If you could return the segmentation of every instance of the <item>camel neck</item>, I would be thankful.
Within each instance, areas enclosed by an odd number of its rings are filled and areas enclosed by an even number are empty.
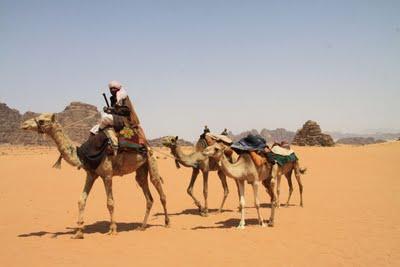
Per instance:
[[[181,147],[177,145],[178,146],[172,147],[171,148],[171,152],[178,162],[182,164],[187,167],[192,167],[196,165],[199,157],[199,155],[194,155],[193,153],[189,155],[184,153],[181,148]]]
[[[223,152],[221,159],[221,166],[222,170],[227,176],[232,178],[237,179],[241,178],[243,175],[243,169],[242,169],[240,164],[242,160],[240,157],[237,162],[233,163],[230,163],[225,154]]]
[[[49,135],[54,141],[63,159],[71,165],[77,167],[81,165],[81,163],[77,155],[76,147],[74,146],[72,142],[64,133],[60,124],[56,123],[54,123],[53,127],[52,127],[50,132],[48,133]]]
[[[171,147],[171,151],[175,158],[182,163],[184,163],[186,161],[187,155],[183,153],[183,152],[180,146],[176,145],[178,146]]]

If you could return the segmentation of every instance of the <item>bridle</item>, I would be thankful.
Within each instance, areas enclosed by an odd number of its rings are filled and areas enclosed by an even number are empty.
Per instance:
[[[45,130],[43,126],[43,123],[42,123],[35,118],[34,119],[34,120],[37,126],[37,129],[38,133],[44,134],[45,132]]]

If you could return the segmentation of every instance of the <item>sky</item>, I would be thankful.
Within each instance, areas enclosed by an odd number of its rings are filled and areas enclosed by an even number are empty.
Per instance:
[[[205,124],[214,132],[219,132],[226,128],[236,133],[250,129],[274,128],[298,129],[309,119],[316,120],[324,131],[360,132],[377,129],[394,130],[400,129],[400,1],[233,1],[193,1],[189,0],[175,1],[8,1],[0,0],[0,101],[21,111],[60,112],[73,100],[92,104],[101,109],[104,105],[102,93],[108,91],[107,85],[110,80],[120,80],[132,99],[145,131],[150,138],[173,134],[193,141],[201,132]]]

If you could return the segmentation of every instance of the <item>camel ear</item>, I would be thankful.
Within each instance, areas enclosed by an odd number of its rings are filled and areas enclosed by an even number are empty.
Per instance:
[[[55,114],[52,114],[51,118],[51,122],[55,122]]]
[[[175,138],[175,141],[179,141],[177,140],[179,139],[177,135]]]

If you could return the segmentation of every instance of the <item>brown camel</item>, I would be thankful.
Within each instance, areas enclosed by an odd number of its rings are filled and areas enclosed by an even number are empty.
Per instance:
[[[210,171],[216,171],[221,181],[222,186],[224,190],[224,195],[218,212],[222,212],[223,207],[229,192],[225,174],[220,168],[214,159],[210,159],[210,158],[202,154],[201,150],[202,150],[208,145],[204,140],[200,139],[196,146],[196,151],[189,154],[185,154],[182,150],[181,146],[177,144],[178,136],[175,137],[171,136],[167,136],[162,139],[162,144],[170,149],[172,154],[175,158],[179,167],[179,163],[186,167],[192,167],[192,172],[191,179],[188,187],[187,192],[194,201],[194,203],[198,208],[202,216],[208,216],[208,176]],[[200,203],[193,194],[193,187],[200,171],[202,172],[203,176],[203,185],[204,205],[204,209]]]
[[[236,180],[239,186],[239,187],[241,218],[238,228],[243,230],[245,226],[245,221],[244,208],[245,204],[244,191],[245,181],[251,184],[253,188],[255,206],[257,210],[258,218],[260,226],[264,226],[264,222],[260,212],[260,202],[258,196],[258,188],[261,182],[266,180],[265,184],[270,195],[273,203],[274,203],[276,198],[275,191],[275,176],[268,175],[277,167],[272,166],[267,163],[259,166],[255,165],[250,155],[246,153],[241,154],[237,161],[233,163],[229,161],[224,152],[228,147],[219,143],[217,143],[208,147],[203,151],[203,156],[212,157],[219,163],[221,169],[225,175]],[[274,221],[275,205],[271,204],[271,215],[267,225],[274,226]]]
[[[299,188],[300,196],[300,206],[303,207],[303,185],[301,179],[301,174],[305,174],[306,170],[306,168],[300,168],[299,161],[297,160],[293,162],[288,162],[285,164],[281,166],[278,165],[277,167],[271,175],[272,175],[276,178],[277,184],[277,191],[276,204],[275,204],[279,209],[280,205],[280,188],[281,178],[283,174],[286,178],[288,182],[289,188],[289,193],[287,201],[285,205],[287,207],[289,207],[289,203],[292,195],[293,190],[292,177],[292,173],[294,172]],[[277,145],[278,144],[272,144],[274,145],[270,148],[273,149],[273,147]],[[267,186],[263,181],[263,185],[267,188]]]
[[[62,158],[71,165],[79,168],[83,167],[86,171],[86,182],[82,194],[78,203],[79,213],[77,225],[77,231],[73,238],[79,239],[83,238],[83,232],[84,224],[83,217],[87,198],[96,179],[100,176],[103,180],[107,197],[107,205],[110,215],[110,229],[109,234],[117,234],[117,226],[114,217],[114,203],[112,189],[112,176],[120,176],[136,172],[136,180],[142,189],[146,199],[146,213],[140,230],[145,230],[149,214],[153,203],[153,199],[148,186],[148,171],[150,174],[150,180],[158,191],[165,215],[165,225],[169,227],[169,219],[166,206],[166,197],[163,191],[161,183],[162,179],[159,175],[156,162],[152,156],[148,159],[139,153],[133,152],[124,152],[120,153],[116,156],[107,156],[98,167],[95,171],[84,168],[78,157],[76,148],[68,137],[65,135],[61,126],[55,119],[55,115],[50,113],[44,113],[37,117],[24,122],[21,128],[25,130],[30,130],[45,134],[51,137],[55,142]]]

